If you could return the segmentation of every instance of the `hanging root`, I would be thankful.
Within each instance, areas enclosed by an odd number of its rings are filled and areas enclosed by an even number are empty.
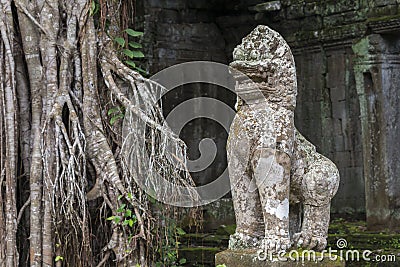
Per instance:
[[[119,190],[127,201],[132,204],[138,225],[136,234],[130,237],[139,247],[139,258],[142,265],[146,261],[144,241],[149,245],[153,237],[151,233],[151,227],[154,223],[149,211],[149,207],[136,203],[148,203],[147,195],[142,193],[143,188],[151,197],[162,201],[167,199],[171,202],[179,203],[181,197],[189,195],[195,201],[199,197],[194,189],[195,185],[186,167],[186,145],[166,124],[158,99],[165,90],[162,86],[144,78],[136,72],[125,66],[118,58],[108,43],[102,50],[100,64],[105,83],[110,92],[126,109],[122,134],[122,140],[120,156],[120,166],[122,170],[121,181],[126,191]],[[123,250],[117,241],[121,233],[114,227],[113,237],[107,246],[115,252]],[[120,87],[118,79],[124,80],[129,86],[128,92],[123,92]],[[164,214],[175,213],[176,209],[163,209]]]
[[[17,234],[17,226],[29,226],[29,253],[23,250],[23,263],[32,266],[52,265],[61,266],[105,266],[113,259],[117,265],[150,266],[163,245],[170,245],[170,236],[166,234],[166,241],[160,233],[167,233],[173,227],[168,224],[169,217],[178,218],[177,208],[163,205],[158,214],[152,212],[158,208],[149,203],[155,199],[167,202],[178,203],[184,195],[196,200],[198,196],[194,189],[195,185],[185,165],[186,145],[166,124],[158,99],[165,92],[165,88],[146,79],[123,64],[118,58],[109,40],[102,40],[108,33],[105,27],[107,12],[118,13],[120,6],[126,5],[125,1],[100,1],[100,17],[98,21],[104,33],[97,36],[93,16],[89,13],[94,2],[85,0],[67,1],[48,0],[44,1],[4,0],[0,2],[3,12],[0,21],[0,133],[1,137],[0,178],[0,236],[5,236],[4,240],[0,240],[0,261],[11,266],[18,266],[17,238],[26,241]],[[126,111],[121,134],[104,119],[103,103],[108,97],[115,98]],[[31,197],[17,205],[17,198],[21,191],[16,182],[18,162],[23,163],[24,178]],[[24,114],[31,124],[20,128],[18,110],[29,110],[30,114]],[[20,41],[25,54],[14,62],[15,54],[13,43]],[[23,96],[19,92],[25,93],[26,103],[26,109],[18,109],[17,98]],[[32,131],[28,136],[29,142],[19,136],[19,129],[23,132]],[[23,75],[26,86],[18,86],[15,79]],[[121,90],[121,79],[130,87],[128,91]],[[29,220],[24,221],[24,212],[30,206]],[[99,64],[103,75],[101,82],[97,79]],[[23,150],[29,156],[19,157],[19,150]],[[64,259],[54,264],[56,257]],[[109,90],[102,92],[105,84]],[[25,69],[27,74],[20,75]]]
[[[195,185],[186,167],[186,146],[182,140],[167,126],[161,109],[158,102],[158,97],[166,90],[162,86],[144,78],[134,71],[125,66],[111,50],[106,47],[103,51],[103,55],[101,59],[101,69],[107,86],[127,110],[124,122],[122,151],[130,173],[137,178],[144,177],[155,177],[159,175],[166,179],[173,185],[177,185],[176,189],[184,188],[186,194],[188,194],[195,200],[198,196],[194,188]],[[159,180],[154,178],[145,185],[154,190],[166,190],[155,192],[157,199],[162,199],[165,197],[171,197],[171,193],[176,195],[177,201],[183,192],[172,192],[170,188],[164,188],[165,184],[157,184]],[[131,96],[129,100],[117,85],[112,71],[122,79],[128,81],[131,89]]]

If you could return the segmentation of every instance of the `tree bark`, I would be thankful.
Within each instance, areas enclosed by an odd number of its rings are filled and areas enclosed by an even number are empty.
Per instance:
[[[122,10],[125,14],[131,1],[100,0],[98,5],[94,1],[78,0],[67,1],[49,0],[0,0],[1,13],[0,28],[0,219],[0,250],[0,266],[91,266],[113,264],[121,266],[139,263],[149,267],[159,244],[153,244],[151,229],[161,227],[161,221],[153,218],[146,194],[135,184],[132,176],[137,174],[130,169],[121,154],[121,137],[112,139],[113,134],[121,135],[121,127],[112,126],[106,116],[105,105],[114,96],[117,100],[116,104],[130,110],[141,123],[141,140],[155,151],[160,140],[166,140],[181,148],[183,142],[164,125],[161,109],[154,106],[152,91],[145,86],[146,79],[122,64],[111,39],[121,33],[127,24],[126,18],[115,15]],[[143,96],[146,102],[145,109],[141,108],[118,87],[116,79],[125,80],[138,98]],[[168,166],[165,154],[160,155],[154,165],[159,166],[166,175],[177,166]],[[29,238],[17,234],[17,224],[30,227],[18,231],[29,231]],[[124,220],[135,218],[135,224],[129,228]],[[122,218],[120,222],[105,219],[111,215]],[[145,139],[146,127],[150,129],[151,141]],[[129,210],[129,218],[121,210]],[[107,28],[109,22],[117,25]],[[146,169],[143,159],[140,167]],[[149,167],[150,174],[161,169],[153,170]],[[29,245],[29,251],[21,251]],[[181,183],[192,184],[192,180]]]
[[[27,0],[15,1],[18,12],[18,19],[23,51],[29,79],[30,100],[31,112],[31,123],[32,127],[31,136],[31,155],[30,159],[31,167],[25,171],[29,173],[30,195],[31,202],[30,207],[30,237],[29,235],[30,249],[29,253],[30,261],[30,265],[34,267],[41,266],[42,258],[42,214],[42,173],[42,163],[41,144],[43,136],[41,129],[42,127],[42,104],[43,86],[41,58],[39,47],[40,32],[29,17],[21,10],[21,6],[25,7],[26,11],[33,14],[37,6]],[[21,107],[24,104],[20,103]]]

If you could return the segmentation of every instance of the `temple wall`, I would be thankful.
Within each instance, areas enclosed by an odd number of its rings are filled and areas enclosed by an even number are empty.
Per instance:
[[[333,202],[332,212],[347,213],[362,213],[366,211],[366,184],[365,179],[371,177],[370,169],[371,161],[365,149],[369,141],[362,125],[364,113],[363,93],[358,90],[356,80],[358,70],[355,65],[360,56],[353,49],[355,44],[372,34],[390,36],[392,44],[399,47],[400,13],[399,0],[329,0],[321,1],[311,0],[251,1],[237,0],[186,1],[182,0],[144,0],[143,5],[143,22],[148,70],[154,72],[177,63],[195,60],[205,60],[230,63],[233,48],[258,24],[265,24],[281,33],[292,47],[295,58],[298,75],[298,93],[296,115],[296,125],[303,134],[316,145],[318,151],[330,158],[339,167],[341,176],[341,186]],[[222,134],[219,126],[203,120],[194,120],[185,134],[194,138],[211,137],[217,142],[219,151],[214,163],[207,171],[195,174],[195,178],[202,183],[210,182],[207,177],[217,177],[226,164],[226,156],[223,149],[226,142],[226,134]],[[203,95],[218,98],[232,106],[235,100],[234,96],[222,88],[204,85],[195,85],[175,91],[166,102],[167,109],[172,108],[178,100]],[[400,176],[398,167],[390,167],[399,156],[399,149],[392,148],[398,140],[394,135],[388,135],[382,130],[378,136],[383,140],[377,149],[387,146],[387,160],[380,163],[380,168],[389,169],[374,179],[392,181],[391,187],[395,187],[399,184],[395,177]],[[387,111],[379,113],[382,123],[389,119],[395,129],[399,129],[399,116],[395,110],[399,110],[398,93],[388,79],[380,83],[383,92],[390,93],[396,100],[384,100],[389,105],[394,105],[388,116]],[[386,79],[398,77],[397,69],[388,67],[390,71],[384,71]],[[395,197],[390,197],[390,208],[395,214],[400,201]],[[193,142],[189,144],[193,158],[198,156],[197,143]],[[379,127],[386,127],[385,123]]]

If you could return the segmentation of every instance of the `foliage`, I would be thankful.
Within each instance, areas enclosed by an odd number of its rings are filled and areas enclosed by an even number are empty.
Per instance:
[[[59,255],[57,255],[55,259],[55,262],[62,261],[65,259],[61,256]]]
[[[90,16],[96,15],[99,11],[100,10],[100,6],[98,2],[99,1],[91,1],[89,13]]]
[[[106,220],[108,220],[113,221],[116,225],[125,226],[129,226],[131,229],[133,226],[137,221],[137,219],[135,215],[133,215],[132,210],[126,207],[126,204],[121,204],[121,205],[116,211],[116,212],[118,215],[108,217]]]
[[[171,171],[175,169],[166,159],[165,150],[159,149],[166,144],[174,146],[179,155],[186,155],[181,140],[171,133],[164,124],[161,108],[150,101],[154,91],[144,85],[146,79],[138,72],[145,73],[139,66],[144,58],[140,39],[144,33],[133,29],[135,13],[135,0],[120,1],[102,0],[81,1],[35,0],[27,1],[15,0],[2,0],[0,4],[2,15],[0,22],[0,118],[1,138],[0,215],[0,241],[0,261],[5,266],[41,266],[45,263],[57,266],[107,266],[111,265],[151,266],[157,259],[153,257],[161,246],[159,259],[177,266],[185,261],[178,260],[176,236],[183,233],[173,225],[169,225],[169,218],[177,220],[176,210],[170,207],[162,209],[161,215],[153,213],[148,197],[132,178],[134,174],[122,154],[123,134],[119,123],[126,114],[135,114],[137,136],[134,145],[136,159],[141,160],[147,151],[139,145],[147,146],[158,152],[153,162],[159,169],[150,167],[144,168],[149,176],[158,171],[175,181],[183,178]],[[185,174],[185,183],[193,183],[189,175]],[[120,86],[120,81],[126,81],[128,89]],[[144,107],[139,105],[136,98],[145,103]],[[162,225],[160,215],[167,224]]]
[[[167,266],[175,267],[182,266],[186,263],[186,258],[179,258],[179,251],[178,251],[180,243],[178,239],[186,234],[186,233],[182,228],[178,226],[177,221],[175,218],[168,216],[169,212],[165,214],[161,213],[159,217],[162,221],[165,226],[154,230],[155,235],[163,236],[167,237],[161,239],[161,243],[157,250],[157,260],[155,264],[156,267]],[[153,206],[157,210],[161,210],[166,208],[154,199],[150,197],[150,200]]]
[[[110,118],[110,122],[109,120],[110,125],[114,125],[119,120],[124,118],[125,110],[125,108],[123,107],[121,107],[117,106],[119,107],[114,107],[109,109],[107,113],[107,114]]]
[[[114,38],[114,41],[117,45],[119,51],[122,57],[125,58],[124,62],[131,68],[140,72],[140,73],[147,74],[147,72],[138,66],[139,64],[138,59],[144,58],[144,53],[139,49],[143,48],[141,44],[135,40],[139,37],[143,36],[143,32],[138,31],[128,28],[123,31],[127,34],[127,38],[120,36]]]
[[[184,230],[177,226],[175,220],[165,217],[166,223],[170,226],[165,230],[167,238],[162,245],[158,252],[159,252],[160,261],[156,262],[156,266],[169,266],[176,267],[184,265],[186,262],[186,258],[179,258],[178,250],[180,245],[179,238],[180,237],[186,234]]]

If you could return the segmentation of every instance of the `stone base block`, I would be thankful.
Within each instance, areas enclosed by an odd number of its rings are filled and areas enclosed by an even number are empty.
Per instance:
[[[324,256],[320,253],[316,253],[315,257],[311,254],[310,259],[308,255],[303,253],[304,257],[302,256],[302,252],[290,252],[280,257],[275,256],[271,259],[264,254],[259,254],[254,250],[226,250],[215,254],[216,266],[221,265],[228,267],[298,267],[302,266],[313,267],[345,267],[345,262],[338,255],[336,259],[327,257],[328,255]]]

